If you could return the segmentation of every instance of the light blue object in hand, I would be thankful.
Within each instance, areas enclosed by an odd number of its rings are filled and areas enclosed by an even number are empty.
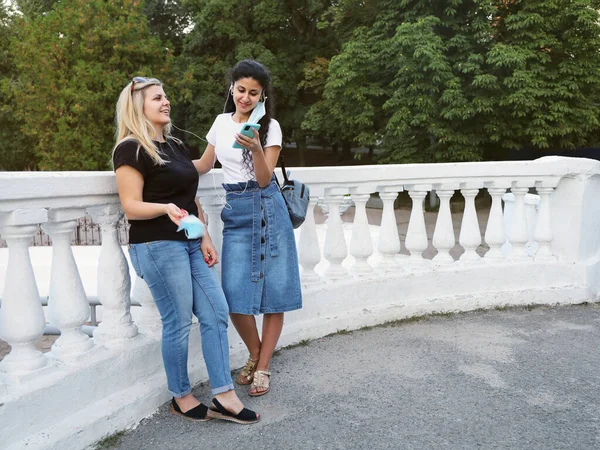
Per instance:
[[[205,227],[203,223],[194,215],[188,215],[180,220],[180,224],[177,230],[178,231],[184,230],[187,238],[190,239],[196,239],[200,238],[204,235],[205,231]]]

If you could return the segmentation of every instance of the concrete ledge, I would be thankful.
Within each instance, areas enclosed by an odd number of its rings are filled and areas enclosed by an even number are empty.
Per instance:
[[[557,262],[545,264],[516,264],[499,267],[487,266],[432,272],[378,275],[368,278],[354,278],[306,288],[304,292],[304,309],[287,315],[280,346],[286,346],[307,339],[313,339],[344,329],[355,329],[433,312],[466,311],[500,306],[536,304],[574,304],[595,300],[589,293],[587,265]],[[115,431],[134,426],[143,418],[152,414],[169,399],[162,363],[159,340],[141,335],[111,350],[98,347],[73,367],[58,366],[32,376],[10,390],[0,400],[0,439],[8,450],[82,448]],[[190,339],[190,377],[193,384],[207,380],[207,376],[201,352],[198,328],[194,326]],[[231,367],[241,367],[247,356],[243,343],[230,326]],[[48,414],[48,405],[52,405],[52,416]]]

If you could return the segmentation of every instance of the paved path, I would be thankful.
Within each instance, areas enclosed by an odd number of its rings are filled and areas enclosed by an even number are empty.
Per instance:
[[[155,416],[143,421],[137,429],[126,432],[114,448],[122,449],[225,449],[246,450],[271,449],[600,449],[600,305],[525,309],[469,313],[335,335],[282,351],[273,359],[273,389],[266,397],[251,399],[241,387],[238,392],[247,405],[263,414],[260,424],[244,426],[214,420],[207,423],[192,423],[170,415],[165,404]],[[203,385],[193,391],[204,402],[210,400],[208,388]]]

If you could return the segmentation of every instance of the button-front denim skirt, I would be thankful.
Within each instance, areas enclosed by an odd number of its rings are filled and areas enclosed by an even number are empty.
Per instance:
[[[246,183],[224,184],[227,203],[220,214],[224,224],[222,256],[222,285],[231,313],[254,315],[285,312],[299,309],[303,306],[297,254],[294,233],[286,204],[274,180],[266,188],[260,188],[256,180]]]

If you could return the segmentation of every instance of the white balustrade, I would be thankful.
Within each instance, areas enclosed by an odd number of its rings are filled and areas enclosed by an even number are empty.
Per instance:
[[[160,314],[153,299],[151,292],[145,281],[133,273],[135,279],[131,296],[131,300],[140,304],[141,306],[135,310],[135,322],[142,333],[152,335],[160,335],[162,328]]]
[[[358,327],[427,312],[522,303],[533,298],[544,303],[594,301],[600,294],[600,239],[596,238],[600,222],[600,213],[588,203],[600,195],[600,163],[583,159],[543,158],[539,161],[393,165],[294,169],[294,177],[309,185],[313,195],[305,223],[299,231],[298,251],[303,287],[326,281],[303,291],[304,310],[289,315],[282,339],[285,345],[347,327]],[[4,403],[0,440],[7,448],[22,448],[24,442],[50,442],[55,449],[72,446],[74,432],[81,447],[98,440],[109,429],[126,428],[167,400],[160,354],[160,316],[145,282],[136,277],[132,297],[143,306],[135,308],[136,325],[130,317],[130,280],[127,262],[117,238],[116,227],[121,216],[113,173],[101,173],[0,173],[0,234],[8,242],[7,256],[5,279],[0,310],[0,337],[13,348],[0,363],[0,403]],[[103,320],[94,333],[94,342],[111,351],[93,351],[91,340],[81,336],[80,329],[87,307],[79,273],[87,284],[83,266],[76,267],[68,240],[75,219],[86,209],[102,227],[103,238],[97,277]],[[63,334],[46,357],[36,347],[46,324],[27,245],[41,223],[53,239],[48,316]],[[382,257],[384,264],[399,262],[400,243],[393,204],[400,189],[408,190],[412,203],[405,246],[411,255],[391,272],[372,271],[369,261]],[[198,193],[209,216],[209,230],[216,247],[221,251],[221,203],[212,186],[222,181],[221,171],[215,171],[215,177],[202,177]],[[422,257],[428,246],[423,200],[433,187],[441,201],[432,242],[438,253],[432,263]],[[457,188],[462,188],[465,204],[459,239],[466,251],[457,265],[449,254],[456,242],[449,201]],[[475,251],[482,241],[474,200],[479,188],[487,188],[492,200],[484,239],[491,249],[482,260]],[[368,225],[366,205],[370,193],[379,191],[384,205],[376,252],[371,238],[373,226]],[[330,214],[326,225],[315,225],[314,210],[318,196],[323,195]],[[354,224],[341,224],[340,207],[350,193],[355,206]],[[530,263],[517,268],[511,260],[491,265],[486,261],[502,261],[505,230],[512,248],[511,258]],[[86,403],[106,405],[106,417],[83,414]],[[86,402],[55,402],[69,392],[87,392]],[[204,381],[205,370],[190,359],[190,374],[194,382]],[[516,198],[511,211],[502,211],[502,196],[509,187]],[[540,202],[526,210],[526,194],[535,185]],[[94,353],[77,364],[59,364],[85,352]],[[533,237],[540,249],[533,259],[526,254]],[[349,272],[366,277],[347,277],[348,249],[355,262]],[[135,340],[138,324],[145,337]],[[440,270],[422,273],[433,264]],[[320,264],[321,252],[330,265]],[[73,430],[64,430],[64,423],[73,424]],[[198,352],[197,339],[189,343]],[[123,407],[134,413],[123,416]],[[122,401],[104,402],[113,397]]]
[[[430,265],[422,256],[428,246],[428,241],[424,216],[423,203],[428,191],[431,189],[431,185],[412,185],[404,187],[408,189],[412,202],[412,206],[405,244],[406,248],[410,253],[410,257],[408,261],[410,265],[410,270],[418,269],[422,269]]]
[[[321,253],[314,216],[314,209],[318,202],[318,197],[313,194],[310,198],[309,204],[305,221],[300,228],[300,234],[298,250],[299,263],[302,268],[301,279],[304,284],[313,284],[321,281],[320,276],[316,273],[315,268],[321,259]]]
[[[38,229],[36,224],[45,222],[47,218],[47,210],[42,209],[34,210],[18,210],[0,219],[0,233],[7,243],[9,254],[8,263],[6,272],[2,305],[0,309],[0,338],[8,343],[11,347],[11,351],[0,363],[0,371],[10,375],[20,375],[40,369],[46,365],[47,360],[35,345],[42,335],[45,328],[45,319],[30,258],[28,246],[31,239]]]
[[[538,242],[539,248],[535,256],[535,260],[539,262],[546,261],[553,261],[557,259],[552,252],[551,246],[553,239],[553,235],[551,225],[551,219],[552,215],[551,204],[552,194],[554,191],[554,187],[547,187],[537,186],[537,192],[540,197],[540,202],[535,230],[534,231],[534,240]]]
[[[329,266],[325,271],[324,275],[333,280],[347,276],[347,271],[341,264],[347,256],[347,248],[339,209],[343,200],[343,196],[347,191],[343,189],[334,189],[326,192],[324,200],[328,207],[329,212],[327,222],[327,228],[324,247],[324,258],[329,262]]]
[[[208,230],[213,244],[218,253],[219,256],[222,255],[222,241],[223,223],[220,216],[223,206],[221,199],[219,196],[213,194],[200,198],[201,203],[208,216]],[[221,268],[220,264],[215,265],[220,273]]]
[[[449,252],[455,245],[455,235],[450,206],[450,199],[458,188],[458,184],[454,185],[443,185],[436,189],[436,193],[440,200],[440,205],[432,241],[433,246],[438,250],[438,254],[433,259],[434,264],[439,265],[448,265],[454,263],[454,259]]]
[[[461,263],[475,263],[479,262],[481,258],[476,251],[481,243],[481,234],[474,200],[479,191],[479,188],[467,187],[460,190],[465,200],[465,207],[462,220],[459,238],[459,242],[465,251],[460,259]]]
[[[538,214],[538,210],[540,202],[540,196],[535,194],[530,194],[526,194],[524,198],[527,229],[529,238],[525,248],[527,255],[533,258],[537,253],[539,246],[538,242],[535,241],[534,236],[534,232],[536,227]]]
[[[97,207],[90,208],[89,211],[96,223],[100,224],[102,231],[102,246],[99,261],[97,280],[98,284],[98,295],[103,307],[103,319],[94,333],[94,338],[98,341],[104,343],[115,341],[120,341],[136,336],[138,332],[137,326],[133,323],[130,311],[130,297],[131,283],[128,264],[118,240],[117,227],[119,220],[124,217],[119,204],[110,204]]]
[[[48,318],[50,323],[59,328],[61,335],[52,347],[52,356],[64,361],[68,361],[88,351],[93,345],[93,341],[80,330],[90,316],[90,307],[71,248],[71,235],[77,224],[77,219],[85,214],[85,209],[54,209],[49,212],[49,221],[41,226],[49,235],[52,241],[52,257],[51,274],[48,305]]]
[[[388,187],[379,192],[379,196],[383,202],[383,208],[381,224],[378,242],[378,250],[382,257],[379,267],[385,271],[392,271],[398,269],[396,257],[400,251],[401,247],[394,208],[394,202],[398,196],[398,192],[403,189],[400,187]]]
[[[372,267],[368,262],[368,258],[373,254],[373,247],[366,210],[366,204],[370,197],[370,192],[363,193],[357,192],[352,194],[352,199],[355,205],[355,213],[350,248],[350,254],[356,259],[350,271],[355,274],[368,274],[374,271]]]
[[[525,207],[525,196],[528,192],[530,188],[516,186],[512,185],[511,192],[515,195],[515,200],[511,226],[508,238],[511,245],[511,252],[510,256],[511,260],[520,261],[526,261],[530,259],[525,248],[525,247],[529,240]]]
[[[492,201],[485,234],[485,241],[489,247],[489,251],[485,254],[484,259],[491,262],[497,262],[506,259],[502,251],[502,247],[506,241],[503,212],[502,207],[502,197],[506,192],[506,187],[488,187],[488,191],[491,197]]]

